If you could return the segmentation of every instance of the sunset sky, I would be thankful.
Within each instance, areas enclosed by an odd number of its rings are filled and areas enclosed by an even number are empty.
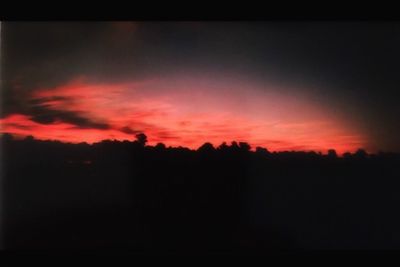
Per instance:
[[[161,142],[167,145],[197,148],[205,142],[210,142],[217,146],[223,142],[240,141],[248,142],[252,147],[263,146],[273,151],[292,150],[312,150],[325,152],[332,148],[341,153],[363,148],[369,151],[400,151],[400,137],[398,94],[398,63],[400,59],[400,25],[393,23],[341,22],[316,22],[80,22],[3,22],[1,29],[2,98],[0,130],[20,137],[31,135],[38,139],[94,143],[105,139],[134,140],[137,133],[145,132],[151,145]]]

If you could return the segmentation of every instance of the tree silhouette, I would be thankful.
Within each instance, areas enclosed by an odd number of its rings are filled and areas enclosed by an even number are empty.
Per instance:
[[[198,148],[198,151],[201,153],[210,153],[214,151],[215,151],[215,149],[213,145],[211,143],[207,142],[208,143],[205,143],[201,146]]]
[[[237,142],[236,141],[232,141],[231,144],[230,149],[234,151],[239,151],[240,149],[240,148]]]
[[[248,143],[244,142],[239,142],[239,147],[242,151],[246,152],[250,151],[251,147]]]
[[[164,151],[166,148],[166,146],[162,143],[157,143],[155,147],[156,149],[160,151]]]
[[[145,146],[148,140],[147,141],[147,137],[144,133],[140,133],[136,135],[137,142],[142,146]]]
[[[256,147],[256,153],[262,155],[268,155],[271,153],[265,148],[261,147],[257,146],[259,147]]]
[[[28,136],[27,136],[23,139],[28,142],[33,142],[35,140],[34,136],[30,135]]]
[[[368,154],[367,153],[364,149],[359,149],[355,152],[354,156],[360,159],[364,159],[366,158]]]
[[[196,150],[180,147],[166,147],[162,142],[154,146],[147,145],[146,134],[138,134],[135,141],[106,140],[93,144],[81,143],[77,144],[37,140],[33,138],[17,139],[8,134],[2,134],[2,170],[5,207],[3,211],[6,247],[13,249],[51,248],[96,249],[120,248],[137,251],[160,249],[179,251],[223,250],[233,251],[241,249],[251,251],[327,248],[341,249],[352,248],[400,248],[400,235],[395,234],[400,223],[400,215],[392,212],[400,205],[397,189],[400,185],[400,155],[396,153],[382,153],[372,155],[361,149],[353,154],[345,153],[342,158],[332,149],[326,154],[300,151],[270,152],[265,148],[259,147],[252,151],[250,145],[244,142],[223,143],[216,148],[208,141]]]
[[[14,138],[12,137],[14,136],[8,133],[4,133],[3,135],[2,133],[2,137],[1,135],[3,141],[8,142],[9,142],[13,141]]]
[[[217,149],[222,151],[226,151],[230,148],[229,147],[226,143],[227,142],[223,142],[222,144],[217,147]]]
[[[337,154],[335,150],[333,149],[329,149],[328,152],[327,156],[329,157],[327,158],[335,159],[337,158]]]

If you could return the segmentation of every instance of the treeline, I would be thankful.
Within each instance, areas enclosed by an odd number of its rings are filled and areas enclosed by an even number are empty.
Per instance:
[[[331,149],[326,155],[314,152],[272,152],[259,147],[253,151],[247,143],[234,142],[215,147],[208,142],[196,150],[180,147],[166,147],[163,143],[148,147],[146,135],[140,133],[134,141],[115,141],[107,140],[90,145],[85,143],[70,144],[53,141],[40,141],[30,137],[20,140],[13,139],[11,135],[4,134],[1,138],[5,235],[6,247],[10,249],[105,249],[188,251],[286,250],[321,249],[400,249],[400,216],[396,211],[400,203],[398,191],[400,184],[400,156],[395,153],[369,154],[362,150],[340,157]]]
[[[338,155],[334,149],[330,149],[326,154],[320,152],[310,151],[288,151],[270,152],[267,148],[261,147],[256,147],[253,151],[247,142],[240,142],[232,141],[229,145],[225,142],[217,146],[207,142],[195,150],[180,146],[178,147],[167,147],[162,142],[154,146],[147,145],[147,137],[144,133],[136,135],[136,140],[132,141],[105,140],[91,144],[85,142],[79,143],[65,143],[55,140],[38,140],[31,136],[26,137],[23,139],[15,139],[11,134],[3,133],[0,137],[2,145],[9,146],[13,146],[13,150],[18,149],[23,149],[25,153],[36,152],[35,147],[40,147],[43,153],[48,152],[44,150],[52,150],[54,160],[57,156],[61,156],[63,160],[70,156],[71,162],[79,158],[86,159],[88,164],[89,158],[97,158],[99,152],[104,152],[104,149],[115,150],[120,152],[124,149],[132,151],[144,149],[149,152],[153,151],[158,152],[167,151],[174,152],[206,154],[213,153],[218,153],[228,155],[248,153],[271,158],[286,158],[299,159],[301,158],[314,159],[320,158],[331,159],[339,158],[350,159],[382,158],[386,159],[393,158],[398,158],[400,154],[391,152],[380,152],[377,154],[368,154],[364,149],[360,148],[353,153],[347,152],[342,155]],[[115,155],[120,158],[123,155]],[[7,151],[12,153],[14,151]]]

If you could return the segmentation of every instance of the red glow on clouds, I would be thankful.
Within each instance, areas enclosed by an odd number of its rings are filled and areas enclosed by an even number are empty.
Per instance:
[[[210,142],[217,146],[223,142],[240,141],[248,142],[252,146],[263,146],[273,151],[292,150],[306,150],[325,151],[333,147],[340,153],[355,150],[366,145],[366,140],[359,134],[328,114],[317,104],[298,97],[285,95],[274,90],[257,90],[257,85],[252,85],[229,82],[198,81],[194,79],[178,80],[158,80],[135,83],[113,84],[92,84],[80,79],[56,88],[36,90],[32,95],[32,100],[40,101],[47,109],[67,111],[76,113],[95,122],[107,123],[110,127],[106,129],[79,128],[75,125],[57,120],[50,124],[43,124],[32,121],[30,116],[19,114],[12,114],[1,120],[1,132],[7,132],[22,136],[31,135],[38,139],[49,139],[67,142],[97,142],[105,139],[134,140],[137,132],[144,132],[148,137],[150,146],[161,142],[171,146],[185,146],[191,148],[197,148],[205,142]]]
[[[100,141],[104,139],[119,139],[123,138],[132,140],[131,135],[125,134],[115,130],[108,130],[104,131],[96,129],[79,129],[74,125],[66,123],[58,122],[51,124],[42,124],[32,121],[27,115],[13,114],[2,120],[2,132],[7,132],[12,133],[18,136],[22,136],[33,135],[36,139],[51,140],[59,140],[65,142],[70,142],[77,143],[85,141],[90,143]]]

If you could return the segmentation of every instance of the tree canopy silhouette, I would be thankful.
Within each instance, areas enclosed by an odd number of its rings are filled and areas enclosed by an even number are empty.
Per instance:
[[[123,248],[137,250],[158,249],[179,251],[218,250],[268,250],[293,249],[400,248],[400,235],[395,234],[400,221],[400,216],[392,212],[400,203],[397,189],[400,185],[399,154],[389,153],[369,154],[363,149],[340,156],[332,149],[326,154],[300,151],[272,152],[265,148],[257,147],[253,151],[248,143],[235,141],[215,146],[207,142],[195,150],[182,147],[166,147],[162,142],[154,146],[147,145],[147,136],[141,132],[134,141],[105,140],[94,144],[81,143],[77,144],[37,140],[32,137],[18,139],[9,134],[2,134],[1,139],[5,200],[4,219],[6,231],[5,244],[9,249],[54,248],[96,249]]]

